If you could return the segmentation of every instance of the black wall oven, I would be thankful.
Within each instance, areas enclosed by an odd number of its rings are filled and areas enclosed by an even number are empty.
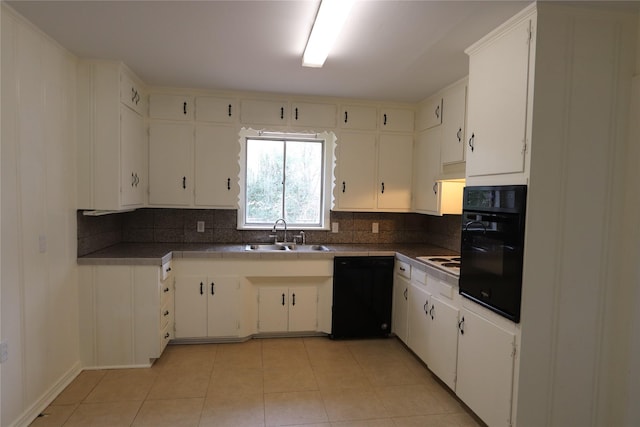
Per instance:
[[[459,282],[459,290],[460,294],[517,323],[520,319],[524,239],[527,186],[523,185],[516,186],[472,186],[464,188],[461,241],[461,262]]]

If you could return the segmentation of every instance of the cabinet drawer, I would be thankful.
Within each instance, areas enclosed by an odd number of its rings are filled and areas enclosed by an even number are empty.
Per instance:
[[[172,260],[169,260],[162,265],[162,271],[161,280],[164,281],[171,276],[172,276]]]
[[[149,97],[149,116],[153,119],[176,120],[193,120],[194,115],[193,98],[189,96],[176,95],[154,94]]]
[[[395,265],[395,273],[399,275],[408,279],[411,279],[411,266],[407,263],[402,261],[396,260]]]
[[[166,329],[167,325],[173,325],[175,316],[174,312],[174,308],[173,299],[170,299],[167,303],[162,306],[160,314],[160,329],[162,330]]]
[[[423,270],[419,270],[421,269],[414,268],[412,271],[412,282],[416,282],[418,283],[425,284],[425,286],[427,282],[426,279],[426,272]]]
[[[165,328],[161,330],[160,337],[160,354],[161,354],[169,342],[170,340],[174,338],[174,332],[173,325],[171,324],[167,324]]]
[[[199,121],[219,123],[233,123],[237,115],[237,107],[236,100],[231,98],[205,97],[197,97],[195,101],[196,109],[196,120]]]

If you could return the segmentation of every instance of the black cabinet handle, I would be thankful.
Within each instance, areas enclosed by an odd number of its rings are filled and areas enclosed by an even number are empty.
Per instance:
[[[386,127],[387,123],[387,115],[386,113],[382,116],[384,116],[383,126],[384,124]]]
[[[385,188],[384,182],[382,182],[381,185],[381,193],[384,194]]]
[[[132,173],[132,178],[131,187],[134,187],[135,185],[135,176],[133,172]]]
[[[282,297],[282,304],[284,307],[285,303],[285,295],[283,292]]]
[[[172,270],[171,267],[168,267],[166,270],[166,272],[170,272]]]
[[[429,311],[429,316],[430,314],[432,321],[434,318],[434,313],[433,315],[434,305],[432,305],[430,310]]]
[[[293,293],[292,296],[292,305],[295,306],[295,293]]]
[[[165,339],[168,339],[170,336],[169,332],[168,334],[167,332],[164,336]]]
[[[131,101],[134,102],[135,102],[136,94],[135,88],[133,87],[131,88],[132,94]]]
[[[295,119],[297,122],[298,118],[298,109],[296,106],[295,111]]]
[[[170,290],[168,287],[164,289],[164,293],[168,293]]]
[[[423,310],[425,313],[425,315],[428,315],[428,299],[423,306]]]
[[[406,301],[408,298],[408,289],[405,289],[403,293],[403,295]]]
[[[203,282],[200,282],[200,295],[203,295]]]
[[[345,193],[346,189],[346,183],[347,182],[343,181],[342,186],[342,192]]]
[[[228,116],[231,117],[232,115],[232,106],[230,103],[228,106]]]
[[[434,193],[435,194],[437,195],[437,190],[438,186],[437,182],[435,183],[434,184],[432,188]]]
[[[471,136],[471,137],[468,142],[468,144],[472,152],[474,151],[474,140],[475,136],[473,132]]]
[[[463,335],[464,333],[464,320],[465,322],[464,315],[461,320],[458,324],[458,328],[459,328],[461,334]]]
[[[440,118],[440,105],[438,105],[435,110],[435,114],[438,119]]]
[[[214,288],[215,283],[213,282],[211,282],[211,295],[215,295]]]
[[[183,105],[183,114],[186,115],[187,113],[187,102],[184,102]]]
[[[346,110],[344,113],[344,123],[347,123],[348,121],[348,113]]]
[[[230,190],[230,178],[228,178],[227,181],[227,189]]]
[[[461,142],[462,135],[461,134],[462,130],[460,127],[456,134],[458,141],[459,142]]]
[[[186,189],[186,178],[187,177],[183,176],[182,183],[182,188],[185,189]]]
[[[284,118],[284,107],[281,107],[280,115],[280,119],[283,120]]]
[[[169,311],[167,309],[163,314],[165,317],[169,315]]]

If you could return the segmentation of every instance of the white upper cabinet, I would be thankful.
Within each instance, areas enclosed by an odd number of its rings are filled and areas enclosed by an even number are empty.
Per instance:
[[[436,95],[423,102],[418,111],[417,130],[421,131],[441,124],[443,117],[443,107],[442,105],[443,101],[441,95]]]
[[[372,106],[352,105],[342,105],[340,115],[338,119],[340,127],[344,129],[363,130],[375,130],[377,126],[377,108]]]
[[[78,141],[77,148],[78,170],[78,209],[116,210],[140,207],[145,206],[147,183],[147,142],[144,119],[140,112],[144,111],[145,99],[141,83],[122,63],[106,61],[79,61],[77,86],[78,114]]]
[[[189,121],[194,119],[194,104],[193,97],[181,95],[159,94],[150,94],[149,116],[153,119],[174,120]]]
[[[384,108],[381,110],[379,128],[382,131],[405,132],[414,132],[414,110],[391,108]]]
[[[529,17],[518,22],[488,40],[483,40],[466,51],[469,55],[468,128],[467,126],[466,171],[467,177],[504,174],[523,173],[525,164],[525,153],[527,149],[526,133],[527,129],[527,107],[529,84],[529,73],[531,33],[534,18]]]
[[[250,125],[286,125],[288,121],[288,101],[258,100],[254,100],[246,99],[241,101],[241,122]]]
[[[195,115],[196,121],[219,123],[234,123],[238,115],[237,102],[234,98],[223,98],[217,97],[203,96],[195,98]]]
[[[185,206],[190,205],[193,196],[193,160],[194,128],[192,124],[167,122],[153,122],[150,127],[150,147],[149,168],[150,182],[149,205]]]
[[[293,102],[291,108],[291,126],[303,126],[318,129],[336,128],[336,118],[337,110],[335,104],[324,104],[304,102]]]
[[[412,169],[413,141],[413,135],[403,135],[381,134],[379,138],[378,151],[378,177],[377,208],[381,210],[396,210],[409,211],[411,207]]]
[[[376,154],[376,135],[372,133],[351,133],[343,132],[338,140],[337,157],[336,188],[336,208],[343,210],[374,210],[376,206],[375,180]]]
[[[466,95],[467,89],[466,82],[462,82],[445,90],[443,94],[443,112],[441,142],[441,163],[445,165],[448,164],[462,162],[465,160],[465,128],[466,106]]]
[[[238,133],[233,126],[223,126],[197,123],[195,131],[195,205],[212,207],[233,209],[237,208],[239,188],[238,183],[238,177],[240,169],[238,161],[240,148]]]

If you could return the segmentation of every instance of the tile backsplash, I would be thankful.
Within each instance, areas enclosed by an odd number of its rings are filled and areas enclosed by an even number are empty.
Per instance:
[[[145,208],[129,212],[93,217],[84,215],[78,210],[78,257],[121,242],[144,243],[155,242],[192,243],[257,243],[270,241],[270,230],[237,230],[237,210],[179,209]],[[338,223],[338,232],[324,231],[305,231],[307,243],[346,244],[405,243],[428,243],[456,251],[460,249],[460,228],[461,217],[457,215],[447,215],[440,217],[410,213],[382,213],[336,212],[331,211],[330,223]],[[197,232],[197,221],[204,221],[204,232]],[[379,233],[372,233],[372,223],[378,223]],[[289,236],[297,235],[299,231],[294,228],[289,230]]]

